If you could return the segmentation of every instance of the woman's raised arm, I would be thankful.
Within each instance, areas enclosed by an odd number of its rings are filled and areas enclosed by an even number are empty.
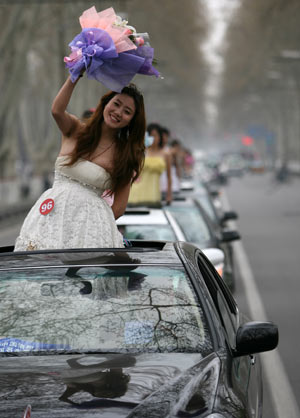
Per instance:
[[[79,79],[79,77],[74,84],[71,80],[69,76],[66,81],[63,85],[59,91],[52,104],[52,109],[51,107],[52,114],[57,124],[63,135],[67,137],[70,136],[80,122],[74,115],[69,114],[66,110],[67,107],[74,89]]]

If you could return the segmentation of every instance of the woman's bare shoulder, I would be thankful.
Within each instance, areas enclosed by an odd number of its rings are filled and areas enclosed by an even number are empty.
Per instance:
[[[60,155],[67,155],[72,153],[75,147],[75,146],[77,139],[79,133],[85,125],[84,123],[77,118],[74,115],[74,118],[76,118],[76,125],[72,131],[66,135],[62,134],[61,147],[59,154]]]
[[[84,127],[86,125],[85,122],[84,122],[76,116],[71,114],[72,122],[72,129],[67,136],[76,138],[78,134]]]
[[[62,134],[62,139],[65,140],[76,140],[79,133],[81,132],[85,125],[86,124],[74,115],[70,115],[70,116],[72,119],[72,127],[70,131]]]
[[[169,149],[163,149],[162,152],[162,154],[167,161],[171,159],[171,153]]]

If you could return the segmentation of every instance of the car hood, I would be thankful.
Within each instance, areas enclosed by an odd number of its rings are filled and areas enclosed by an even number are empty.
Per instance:
[[[212,410],[220,372],[220,359],[213,353],[203,359],[200,354],[165,353],[135,354],[87,354],[4,357],[0,357],[0,416],[22,418],[28,404],[32,407],[31,417],[47,418],[52,417],[122,417],[157,417],[174,416],[185,411],[200,413]]]

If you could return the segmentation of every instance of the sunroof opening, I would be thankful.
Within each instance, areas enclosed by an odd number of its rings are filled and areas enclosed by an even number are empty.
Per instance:
[[[130,210],[130,209],[125,211],[124,215],[149,215],[150,213],[150,211],[148,210],[143,210],[145,209],[139,210],[138,209]]]

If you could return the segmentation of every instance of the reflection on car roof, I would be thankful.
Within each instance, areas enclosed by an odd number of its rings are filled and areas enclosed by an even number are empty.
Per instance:
[[[62,267],[60,266],[97,265],[119,265],[142,264],[151,264],[182,265],[175,250],[173,242],[151,241],[133,241],[133,247],[108,249],[104,248],[100,249],[93,249],[89,248],[83,249],[53,250],[18,252],[10,252],[0,253],[0,271],[7,270],[33,267],[36,268],[53,266]]]

